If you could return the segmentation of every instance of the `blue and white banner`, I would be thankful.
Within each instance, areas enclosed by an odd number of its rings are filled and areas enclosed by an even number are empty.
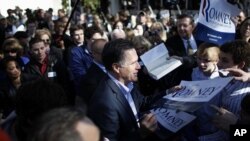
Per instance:
[[[202,41],[209,42],[221,45],[222,44],[228,41],[234,40],[235,38],[235,25],[231,19],[236,16],[240,13],[240,9],[235,5],[233,5],[227,2],[227,0],[201,0],[201,4],[199,14],[198,22],[196,28],[195,38]]]

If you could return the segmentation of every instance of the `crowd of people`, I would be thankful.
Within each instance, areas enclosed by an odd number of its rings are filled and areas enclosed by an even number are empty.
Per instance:
[[[250,124],[250,76],[248,72],[250,65],[250,18],[245,16],[243,11],[234,20],[236,28],[236,38],[221,45],[195,40],[195,22],[192,15],[184,14],[178,15],[175,20],[165,16],[151,17],[152,13],[148,10],[139,11],[136,16],[136,20],[134,24],[128,10],[122,10],[114,16],[109,15],[105,16],[89,12],[80,14],[79,19],[68,23],[69,17],[61,8],[54,19],[52,9],[47,10],[41,9],[33,10],[27,9],[25,14],[9,9],[7,18],[1,15],[0,24],[0,122],[1,126],[0,135],[4,140],[19,141],[109,141],[136,141],[143,140],[147,141],[182,140],[194,141],[199,140],[229,140],[229,124]],[[166,95],[165,91],[179,85],[182,80],[192,81],[216,79],[234,76],[233,80],[218,94],[210,101],[193,113],[197,118],[191,123],[176,133],[164,132],[166,138],[162,138],[157,135],[161,130],[156,117],[150,110],[152,105]],[[170,56],[181,61],[182,65],[159,80],[155,80],[148,75],[148,71],[140,60],[140,56],[160,43],[165,43]],[[23,27],[21,31],[18,27]]]

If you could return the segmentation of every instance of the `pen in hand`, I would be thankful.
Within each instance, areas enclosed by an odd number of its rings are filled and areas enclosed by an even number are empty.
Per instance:
[[[141,116],[139,118],[140,127],[144,129],[145,130],[152,132],[156,131],[158,127],[158,124],[155,114],[154,114],[149,111],[150,112],[145,112],[140,114]]]

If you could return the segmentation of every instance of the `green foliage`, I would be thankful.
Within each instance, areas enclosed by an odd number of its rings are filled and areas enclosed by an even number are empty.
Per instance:
[[[68,9],[69,5],[69,4],[68,0],[62,0],[61,4],[62,4],[63,9],[66,9],[64,10]]]
[[[84,4],[84,7],[88,7],[92,9],[93,11],[97,11],[96,10],[99,6],[100,5],[100,1],[98,0],[80,0],[83,6]],[[62,4],[63,9],[67,10],[69,6],[69,1],[67,0],[62,0],[61,4]]]
[[[100,4],[100,1],[98,0],[83,0],[84,2],[84,6],[86,7],[90,7],[93,11],[97,12],[96,11]]]

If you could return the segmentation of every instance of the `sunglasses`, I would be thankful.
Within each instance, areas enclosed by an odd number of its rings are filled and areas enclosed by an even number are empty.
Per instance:
[[[15,53],[19,50],[15,49],[13,49],[4,51],[6,53]]]
[[[50,43],[50,39],[43,39],[42,41],[45,43]]]

